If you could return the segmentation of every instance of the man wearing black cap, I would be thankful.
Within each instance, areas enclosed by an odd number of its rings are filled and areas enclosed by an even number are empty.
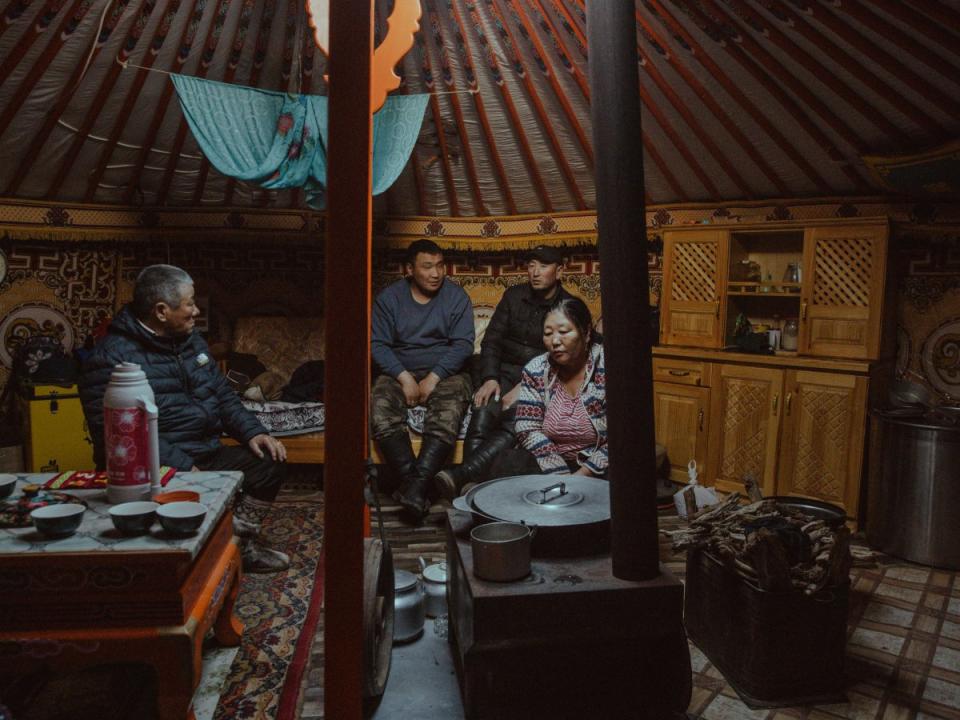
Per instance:
[[[447,498],[455,497],[466,483],[483,481],[493,459],[503,450],[514,445],[512,406],[518,393],[521,371],[528,361],[544,352],[543,333],[543,319],[549,307],[558,296],[571,296],[560,284],[563,270],[563,256],[558,248],[541,245],[532,249],[527,256],[527,271],[529,283],[515,285],[505,291],[490,321],[481,344],[481,384],[473,396],[473,413],[464,441],[464,461],[462,465],[443,470],[434,477],[437,490]]]

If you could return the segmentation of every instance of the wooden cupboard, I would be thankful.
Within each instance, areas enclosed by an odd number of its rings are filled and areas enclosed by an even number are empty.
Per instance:
[[[856,517],[866,431],[867,377],[850,374],[788,370],[785,373],[782,429],[778,461],[777,494],[815,497],[843,507],[849,517]]]
[[[697,347],[719,347],[722,340],[723,269],[727,263],[728,236],[724,231],[713,230],[709,231],[678,231],[665,234],[664,249],[664,281],[661,305],[661,343]]]
[[[696,463],[698,476],[706,476],[710,410],[710,392],[709,388],[672,383],[654,382],[654,409],[657,442],[665,447],[670,465],[670,480],[683,484],[688,481],[688,462],[693,459]]]
[[[741,315],[758,324],[775,325],[794,317],[799,324],[797,355],[877,360],[881,351],[881,320],[884,310],[888,228],[887,220],[859,220],[810,226],[777,223],[728,229],[696,228],[664,231],[664,270],[661,309],[660,344],[718,349],[733,345],[736,318]]]
[[[661,312],[660,346],[654,350],[655,419],[658,442],[666,447],[674,482],[687,482],[686,462],[695,458],[702,481],[724,491],[743,490],[744,477],[753,476],[765,495],[801,495],[841,505],[852,520],[857,518],[867,423],[869,381],[886,360],[883,340],[887,268],[888,221],[876,218],[804,224],[777,223],[729,228],[688,228],[664,231],[664,273]],[[734,345],[734,325],[741,314],[753,324],[777,326],[796,318],[798,329],[796,350],[769,355],[744,353]]]
[[[688,482],[688,465],[691,459],[696,461],[698,477],[708,477],[708,447],[710,412],[710,394],[709,385],[710,363],[671,358],[653,358],[654,391],[654,411],[657,442],[665,447],[670,468],[669,478],[674,482],[683,483]]]
[[[806,232],[803,263],[805,280],[802,284],[799,324],[798,353],[810,356],[878,359],[880,350],[881,319],[884,311],[887,233],[886,225],[810,227]]]
[[[687,461],[696,459],[701,482],[726,492],[745,492],[742,480],[751,475],[760,485],[764,495],[801,495],[841,505],[851,519],[857,517],[866,428],[866,410],[870,365],[862,362],[832,361],[770,356],[758,361],[743,353],[724,353],[682,348],[656,348],[654,360],[654,392],[657,441],[666,447],[673,482],[687,482]]]
[[[776,495],[776,465],[780,426],[783,371],[773,368],[722,364],[717,369],[711,418],[714,429],[711,438],[711,455],[716,459],[714,483],[719,490],[744,492],[742,481],[749,474],[759,483],[764,495]]]

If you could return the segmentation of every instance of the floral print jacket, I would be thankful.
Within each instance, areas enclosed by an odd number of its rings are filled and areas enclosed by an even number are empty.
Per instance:
[[[543,431],[543,422],[557,376],[556,369],[550,364],[546,353],[531,360],[522,371],[519,395],[516,404],[516,430],[520,444],[534,455],[543,473],[569,474],[569,468],[559,452],[557,447]],[[606,474],[608,460],[604,354],[602,344],[593,344],[591,349],[580,397],[597,435],[597,444],[579,451],[578,463],[599,477]]]

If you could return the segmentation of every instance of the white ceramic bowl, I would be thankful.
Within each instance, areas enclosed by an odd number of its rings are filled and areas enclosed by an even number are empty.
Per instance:
[[[3,473],[5,474],[0,474],[0,499],[4,499],[10,496],[15,488],[17,479],[16,475]]]
[[[161,525],[169,533],[179,535],[188,535],[197,531],[202,524],[207,511],[205,506],[196,502],[174,502],[158,506],[156,511]]]
[[[122,533],[131,535],[142,534],[147,532],[156,519],[158,504],[154,502],[144,501],[136,501],[116,505],[110,508],[109,513],[114,526]]]
[[[85,505],[74,503],[60,503],[37,508],[31,512],[30,517],[37,530],[47,536],[54,538],[66,537],[73,534],[78,529],[82,522],[85,509]]]

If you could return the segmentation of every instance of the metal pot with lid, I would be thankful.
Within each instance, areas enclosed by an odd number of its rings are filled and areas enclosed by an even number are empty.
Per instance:
[[[476,519],[482,522],[495,521],[518,523],[538,528],[532,542],[531,554],[537,557],[576,557],[607,552],[609,548],[610,503],[608,482],[601,479],[577,475],[525,475],[495,479],[481,484],[469,491],[465,499]]]

